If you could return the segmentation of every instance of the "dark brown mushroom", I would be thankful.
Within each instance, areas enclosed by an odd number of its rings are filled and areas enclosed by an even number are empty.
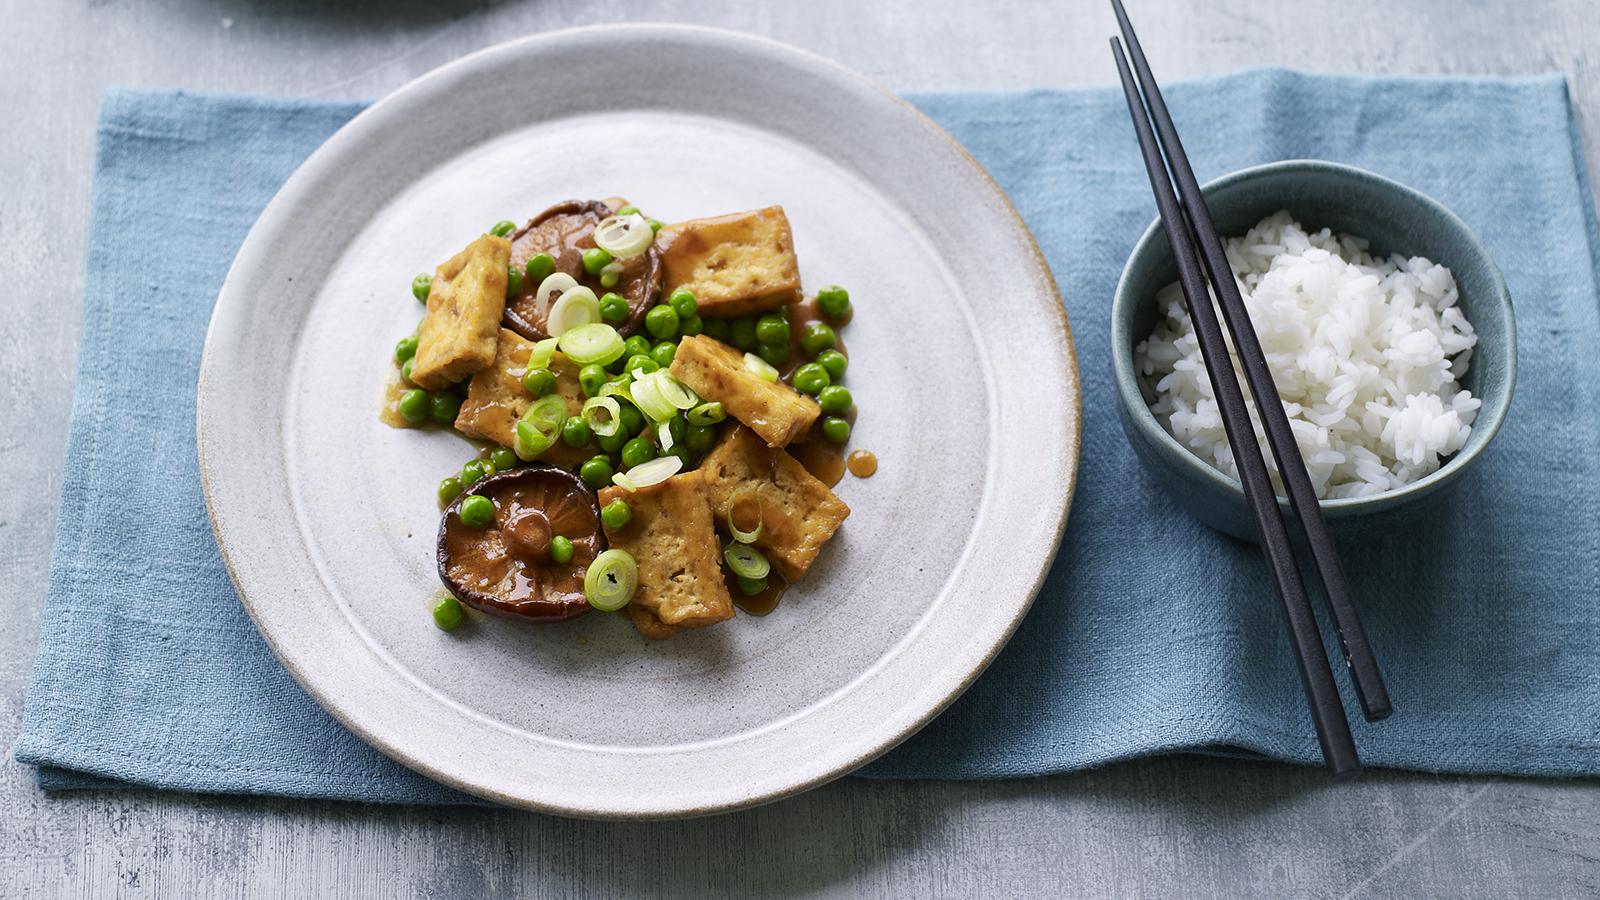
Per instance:
[[[443,583],[461,602],[488,613],[533,622],[560,621],[582,615],[590,609],[582,587],[587,566],[606,546],[595,494],[575,475],[563,469],[536,464],[513,469],[485,478],[468,488],[444,510],[437,545],[438,572]],[[495,504],[495,518],[489,526],[477,529],[461,521],[458,510],[470,496],[485,496]],[[551,559],[550,543],[558,534],[573,542],[573,556],[566,564]]]
[[[617,286],[610,288],[602,286],[598,277],[588,274],[582,266],[582,251],[595,247],[594,233],[600,222],[614,213],[605,202],[572,200],[552,206],[513,234],[510,262],[513,267],[525,267],[528,259],[540,253],[549,253],[556,262],[556,271],[566,273],[601,296],[612,290],[628,300],[630,312],[626,320],[616,327],[625,337],[638,330],[646,314],[659,298],[662,274],[659,251],[654,245],[640,255],[624,261]],[[547,338],[546,321],[548,309],[542,314],[537,307],[538,284],[527,278],[521,292],[507,299],[504,315],[505,326],[532,340]]]

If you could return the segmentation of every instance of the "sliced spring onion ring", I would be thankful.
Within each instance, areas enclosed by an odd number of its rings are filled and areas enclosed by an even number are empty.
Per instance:
[[[625,215],[614,215],[604,220],[595,228],[594,237],[596,245],[618,259],[627,259],[644,253],[653,243],[655,234],[644,217],[636,212]]]
[[[610,397],[594,397],[586,401],[580,413],[581,417],[595,435],[602,437],[608,437],[617,433],[621,426],[621,408],[617,401]]]
[[[676,474],[682,469],[683,463],[678,457],[669,455],[656,458],[632,467],[625,473],[619,473],[613,476],[613,483],[631,492],[661,483]]]
[[[547,314],[553,297],[579,285],[576,279],[569,275],[561,272],[555,272],[545,278],[540,284],[536,293],[536,311],[542,316]]]
[[[548,338],[535,343],[528,360],[527,369],[548,368],[558,344],[558,338]]]
[[[755,489],[745,488],[739,491],[730,499],[726,517],[729,532],[736,542],[743,544],[751,544],[759,538],[764,528],[764,516],[758,493]],[[741,529],[736,522],[736,515],[742,501],[753,500],[755,504],[756,523],[752,531]]]
[[[726,417],[726,410],[721,402],[712,401],[700,404],[687,411],[687,419],[690,425],[713,425],[724,421]]]
[[[553,446],[567,415],[566,399],[560,395],[552,394],[538,400],[524,412],[517,422],[515,432],[515,451],[518,457],[524,460],[533,460]]]
[[[728,567],[738,576],[755,580],[766,578],[770,573],[770,564],[764,555],[754,548],[742,543],[734,543],[725,548],[723,555]]]
[[[631,394],[632,379],[625,376],[616,380],[605,383],[597,396],[602,397],[619,397],[637,405]]]
[[[637,588],[638,580],[638,569],[636,561],[627,551],[615,548],[600,553],[588,566],[584,580],[584,593],[591,606],[603,612],[613,612],[623,609],[631,600]]]
[[[620,277],[624,269],[624,265],[620,259],[616,259],[602,267],[599,273],[602,285],[612,287]]]
[[[658,422],[657,431],[659,447],[662,452],[670,451],[674,445],[674,441],[670,430],[671,420]]]
[[[665,381],[674,381],[666,372],[658,371],[637,377],[631,387],[631,397],[634,403],[651,421],[660,422],[671,418],[676,413],[677,408],[666,395]]]
[[[562,352],[577,365],[599,364],[607,365],[619,358],[625,351],[625,342],[612,326],[597,321],[569,328],[563,332],[557,340]],[[553,325],[555,318],[553,314],[550,321]]]
[[[545,329],[548,334],[558,338],[564,335],[566,331],[588,324],[595,324],[601,321],[598,297],[588,287],[578,286],[564,291],[550,309]]]
[[[779,378],[779,371],[763,359],[755,354],[747,352],[744,356],[744,368],[766,381],[771,382],[777,382]]]

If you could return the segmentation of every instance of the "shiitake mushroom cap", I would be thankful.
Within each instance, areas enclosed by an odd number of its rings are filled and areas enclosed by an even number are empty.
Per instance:
[[[553,206],[541,213],[511,235],[511,265],[522,267],[537,253],[548,253],[555,259],[556,271],[566,273],[601,296],[612,290],[628,300],[629,314],[626,320],[615,325],[618,332],[627,337],[639,330],[648,311],[660,298],[662,268],[659,251],[653,244],[644,254],[624,261],[624,268],[617,285],[612,288],[603,288],[598,277],[589,274],[582,266],[582,250],[595,247],[594,232],[599,223],[614,213],[613,209],[604,202],[571,200]],[[531,340],[540,340],[549,336],[546,330],[546,316],[541,316],[535,306],[539,284],[526,280],[521,292],[507,300],[503,319],[507,327]]]
[[[531,622],[551,622],[571,619],[591,610],[583,591],[584,574],[590,561],[607,547],[595,494],[576,474],[553,466],[532,464],[492,475],[469,486],[442,513],[437,545],[437,563],[440,580],[461,602],[486,613]],[[460,520],[461,504],[474,495],[485,497],[495,503],[495,520],[486,528],[473,528]],[[549,541],[558,534],[573,542],[573,556],[568,563],[556,563],[547,552]]]

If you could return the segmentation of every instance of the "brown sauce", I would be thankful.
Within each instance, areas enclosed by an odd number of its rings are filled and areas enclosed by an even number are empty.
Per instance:
[[[778,367],[784,380],[791,380],[795,370],[810,360],[803,353],[800,342],[807,327],[814,323],[824,323],[834,328],[837,339],[835,349],[848,357],[842,336],[839,332],[848,321],[853,310],[848,310],[843,318],[830,320],[823,315],[815,297],[806,297],[788,304],[784,309],[790,328],[790,354],[784,364]]]
[[[846,462],[841,446],[822,439],[807,439],[800,443],[789,446],[787,450],[808,472],[831,488],[839,483],[846,470]]]
[[[749,615],[766,616],[777,608],[788,586],[787,582],[775,572],[769,574],[768,587],[763,591],[754,595],[746,595],[737,583],[737,578],[725,569],[724,572],[729,592],[737,608]]]
[[[848,469],[852,475],[861,478],[871,477],[877,471],[878,463],[876,456],[868,450],[858,450],[853,452],[848,456],[846,464]]]
[[[401,381],[398,367],[391,365],[391,377],[386,385],[383,399],[379,413],[379,420],[393,428],[418,428],[424,423],[412,424],[399,413],[399,400],[411,389]]]

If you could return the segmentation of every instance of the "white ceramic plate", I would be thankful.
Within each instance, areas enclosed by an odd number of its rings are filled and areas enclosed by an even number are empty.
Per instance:
[[[269,205],[240,251],[217,303],[203,358],[198,402],[201,469],[218,540],[242,599],[283,664],[341,722],[382,751],[437,780],[496,801],[566,814],[615,817],[687,815],[737,808],[791,794],[861,766],[923,726],[979,675],[1023,617],[1056,549],[1071,495],[1078,453],[1079,387],[1070,336],[1054,283],[1026,228],[982,169],[926,117],[864,79],[818,57],[746,35],[682,27],[623,26],[560,32],[493,47],[421,77],[355,118],[307,161]],[[851,445],[878,454],[880,473],[836,488],[854,512],[809,574],[768,618],[747,617],[650,643],[622,616],[599,614],[544,628],[491,619],[447,635],[433,627],[435,484],[473,454],[453,435],[389,430],[375,418],[393,345],[421,316],[407,285],[499,219],[524,220],[555,201],[622,194],[666,221],[782,203],[791,220],[805,284],[844,283],[854,298],[849,384],[863,413]]]

